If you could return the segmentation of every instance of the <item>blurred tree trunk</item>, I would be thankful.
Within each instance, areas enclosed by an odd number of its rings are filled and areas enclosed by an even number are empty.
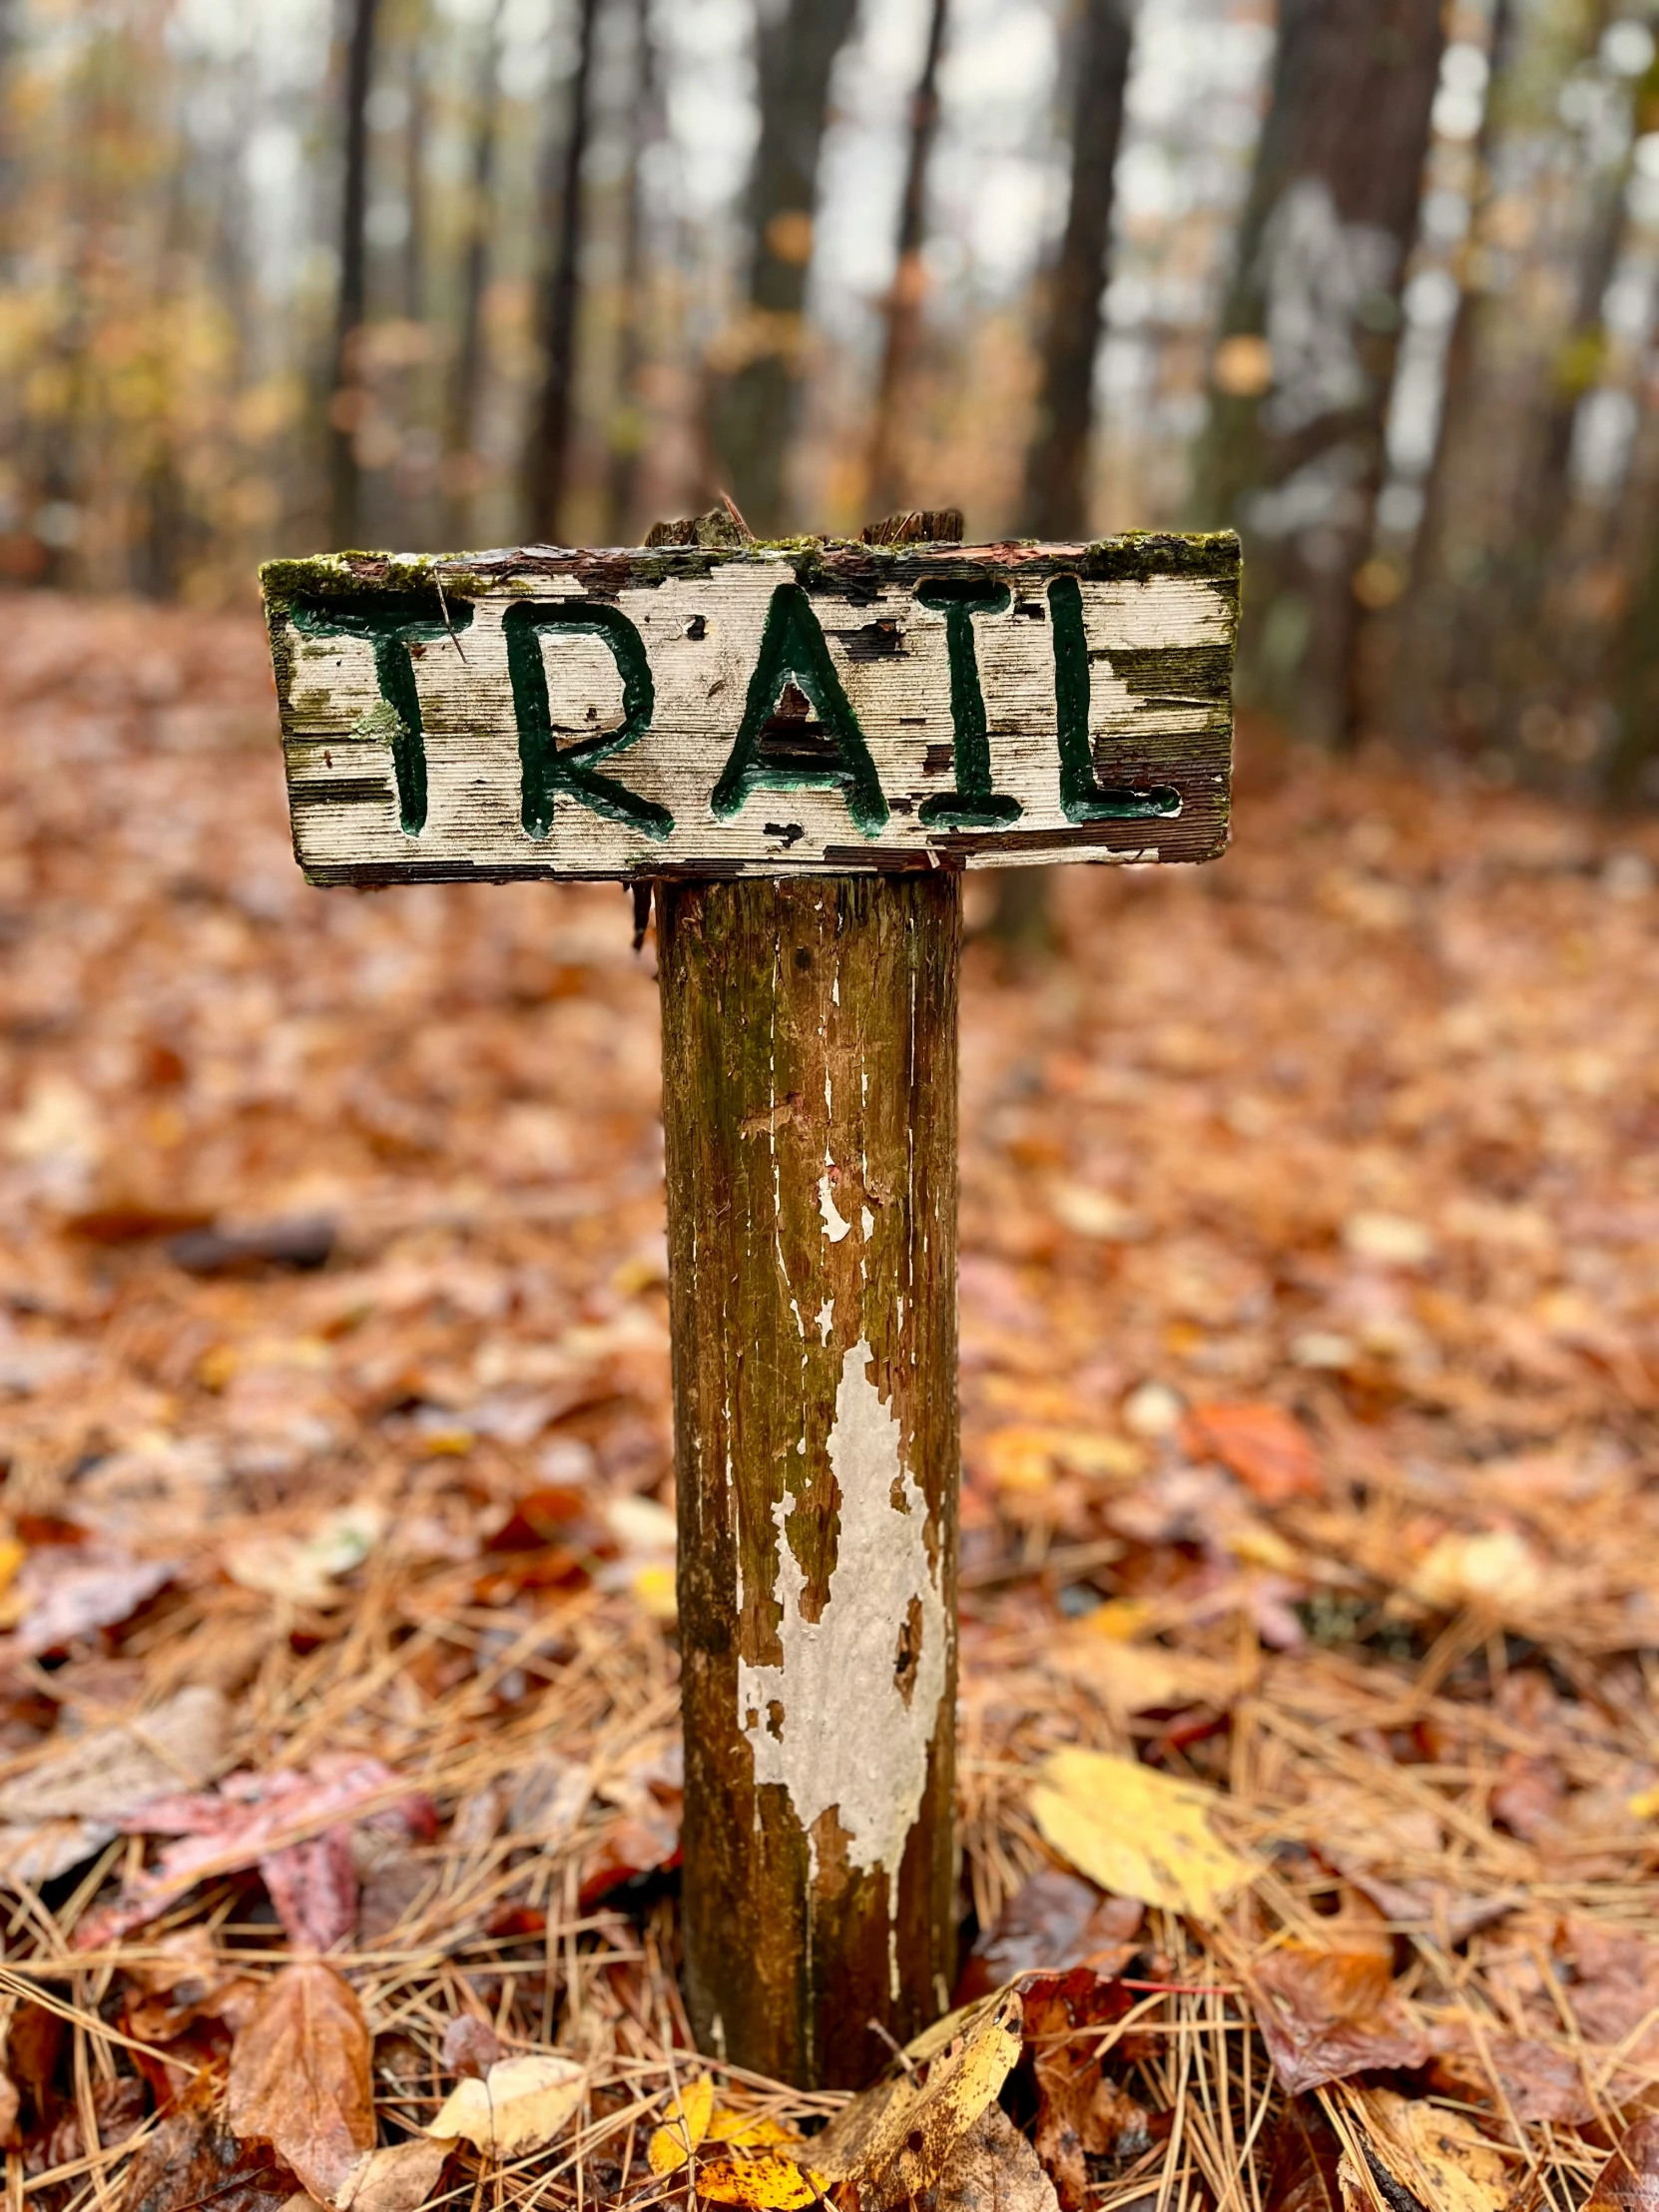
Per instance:
[[[656,48],[651,17],[651,0],[634,0],[634,39],[627,179],[623,215],[622,270],[615,404],[609,428],[609,461],[607,485],[607,538],[613,544],[632,543],[638,527],[637,488],[645,427],[640,388],[647,292],[645,250],[645,197],[642,171],[648,149],[661,137],[662,121]]]
[[[1035,430],[1027,456],[1024,500],[1026,529],[1038,538],[1066,540],[1085,536],[1088,526],[1095,364],[1102,332],[1108,270],[1114,179],[1132,50],[1130,0],[1084,0],[1073,73],[1070,188],[1065,228],[1048,282],[1048,299]],[[1031,867],[998,870],[989,931],[1013,967],[1028,965],[1053,949],[1050,869]]]
[[[582,177],[591,125],[591,98],[599,0],[579,0],[577,61],[570,83],[559,188],[557,244],[548,275],[542,317],[544,368],[528,448],[525,491],[529,537],[537,543],[559,543],[570,473],[583,225]]]
[[[349,0],[343,107],[344,170],[340,212],[338,292],[328,412],[328,470],[333,547],[344,550],[354,546],[359,524],[360,479],[354,437],[362,393],[358,350],[366,300],[367,100],[371,81],[378,0]]]
[[[1359,610],[1353,583],[1369,553],[1382,470],[1384,417],[1397,342],[1403,265],[1413,234],[1443,34],[1440,0],[1283,0],[1272,92],[1213,369],[1210,418],[1197,471],[1202,520],[1239,525],[1246,537],[1250,618],[1241,635],[1240,688],[1282,714],[1305,736],[1336,744],[1352,734]]]
[[[446,505],[446,536],[452,548],[462,549],[471,541],[479,461],[475,448],[477,409],[483,369],[483,303],[488,277],[499,125],[500,32],[505,0],[496,0],[485,27],[475,94],[462,260],[459,325],[447,400],[442,478]]]
[[[422,322],[425,317],[425,270],[427,235],[425,177],[430,103],[424,44],[431,33],[430,21],[423,13],[417,16],[407,50],[407,114],[404,137],[404,192],[407,220],[402,259],[403,313],[410,322]]]
[[[1651,806],[1659,802],[1659,538],[1656,534],[1650,560],[1629,607],[1618,644],[1615,669],[1617,721],[1605,775],[1606,795],[1614,804],[1625,805],[1637,800]]]
[[[1102,331],[1115,173],[1130,63],[1132,32],[1129,0],[1083,0],[1079,45],[1075,61],[1069,205],[1059,253],[1048,279],[1048,301],[1035,434],[1028,453],[1025,486],[1026,528],[1043,539],[1073,539],[1087,533],[1095,362]]]
[[[834,60],[852,27],[857,0],[785,0],[780,12],[762,25],[758,40],[760,136],[748,193],[750,260],[748,314],[736,335],[737,363],[715,391],[711,424],[716,460],[749,524],[760,534],[775,533],[784,523],[785,463],[794,420],[819,169]]]
[[[916,353],[920,331],[924,276],[922,259],[927,171],[938,120],[937,79],[948,21],[949,0],[932,0],[922,67],[910,103],[907,158],[899,209],[894,276],[885,304],[884,344],[875,397],[865,504],[872,517],[882,517],[908,505],[909,491],[901,444],[901,406]]]

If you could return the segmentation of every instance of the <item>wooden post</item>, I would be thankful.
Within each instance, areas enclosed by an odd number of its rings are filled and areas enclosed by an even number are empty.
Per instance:
[[[961,869],[1036,859],[1199,860],[1227,843],[1238,544],[1231,536],[973,547],[941,542],[958,518],[919,513],[876,527],[864,543],[755,544],[727,514],[657,528],[648,547],[595,553],[544,547],[438,562],[364,556],[270,564],[264,572],[297,857],[317,884],[614,876],[657,887],[662,988],[687,1770],[684,1923],[690,2013],[705,2048],[802,2085],[855,2084],[947,2002],[951,1976],[956,1428],[955,1385],[956,1021]]]
[[[952,1817],[957,1446],[955,1389],[956,1072],[959,873],[661,883],[658,888],[676,1413],[687,1796],[684,1929],[687,1999],[700,2043],[748,2067],[805,2085],[860,2085],[901,2041],[946,2007],[954,1969]]]

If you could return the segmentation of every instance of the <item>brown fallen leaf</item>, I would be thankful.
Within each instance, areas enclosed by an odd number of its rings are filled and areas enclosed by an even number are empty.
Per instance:
[[[461,2078],[425,2131],[429,2137],[450,2143],[463,2139],[502,2161],[552,2141],[579,2110],[589,2092],[586,2068],[562,2053],[542,2051],[496,2061],[482,2077]]]
[[[963,2136],[997,2095],[1023,2049],[1023,2001],[1016,1990],[998,1999],[938,2023],[906,2047],[907,2070],[888,2075],[852,2099],[812,2142],[813,2166],[831,2180],[855,2181],[865,2212],[877,2212],[931,2189]]]
[[[1342,1941],[1327,1947],[1289,1941],[1263,1954],[1249,1970],[1257,2021],[1283,2085],[1294,2096],[1360,2072],[1420,2066],[1433,2047],[1426,2029],[1408,2013],[1392,1984],[1392,1940],[1381,1926],[1369,1931],[1349,1921],[1338,1926]]]
[[[1343,2091],[1347,2112],[1385,2197],[1395,2201],[1386,2185],[1390,2181],[1430,2212],[1502,2212],[1510,2200],[1504,2157],[1465,2116],[1423,2099],[1407,2098],[1382,2088],[1349,2088]]]
[[[417,2135],[394,2144],[375,2148],[359,2159],[342,2186],[337,2201],[341,2212],[416,2212],[436,2191],[450,2145]]]
[[[11,1598],[17,1613],[13,1647],[20,1656],[35,1657],[63,1649],[95,1631],[123,1623],[181,1572],[179,1559],[138,1559],[115,1545],[91,1542],[82,1544],[48,1544],[31,1551],[18,1574]]]
[[[933,2200],[937,2212],[1056,2212],[1057,2195],[1037,2153],[997,2103],[992,2102],[960,2140],[937,2180]]]
[[[1105,1895],[1091,1883],[1060,1869],[1043,1869],[1033,1875],[1008,1899],[995,1923],[977,1936],[958,1983],[957,2003],[967,2003],[1002,1986],[1023,1972],[1040,1969],[1061,1970],[1085,1963],[1106,1976],[1120,1970],[1133,1951],[1145,1910],[1136,1900]]]
[[[1179,1435],[1184,1449],[1194,1459],[1215,1459],[1230,1470],[1263,1505],[1278,1506],[1301,1496],[1321,1496],[1325,1487],[1324,1472],[1311,1438],[1296,1417],[1274,1403],[1259,1402],[1215,1402],[1195,1405],[1186,1413]]]
[[[1148,2111],[1102,2068],[1099,2033],[1087,2033],[1122,2019],[1134,2003],[1133,1995],[1114,1980],[1080,1967],[1060,1976],[1034,1975],[1022,1984],[1024,2035],[1038,2097],[1033,2146],[1066,2212],[1079,2212],[1089,2193],[1088,2155],[1130,2159],[1146,2147],[1149,2138]]]
[[[460,2014],[450,2020],[445,2028],[441,2045],[442,2064],[449,2071],[462,2077],[480,2077],[504,2055],[503,2047],[491,2022],[472,2014]]]
[[[1288,2101],[1274,2131],[1269,2152],[1264,2212],[1346,2212],[1339,2174],[1342,2146],[1318,2099],[1293,2095]]]
[[[295,2196],[296,2184],[291,2172],[263,2145],[244,2144],[220,2112],[223,2079],[214,2074],[200,2076],[155,2130],[139,2146],[128,2169],[119,2212],[188,2212],[188,2208],[211,2206],[214,2212],[277,2212]]]
[[[269,2142],[315,2198],[334,2204],[358,2160],[375,2145],[375,2127],[371,2079],[371,2040],[356,1993],[337,1971],[318,1960],[300,1960],[278,1969],[260,2006],[237,2035],[232,2051],[227,2109],[231,2126],[240,2139]]]
[[[1461,2102],[1507,2112],[1524,2124],[1547,2122],[1581,2127],[1598,2116],[1598,2104],[1586,2085],[1584,2065],[1573,2051],[1533,2037],[1486,2033],[1477,2047],[1439,2053],[1428,2076],[1432,2087]]]
[[[302,1951],[325,1951],[350,1938],[355,1929],[358,1898],[358,1878],[352,1854],[351,1828],[343,1823],[258,1860],[260,1874],[291,1945]]]
[[[1648,2114],[1637,2121],[1620,2139],[1598,2174],[1592,2191],[1585,2203],[1584,2212],[1659,2212],[1659,2115]]]

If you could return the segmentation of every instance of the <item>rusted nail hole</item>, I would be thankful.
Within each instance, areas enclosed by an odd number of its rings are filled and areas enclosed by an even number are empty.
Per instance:
[[[804,945],[797,947],[794,956],[794,962],[797,969],[802,971],[809,970],[813,964],[813,955],[810,948]]]
[[[912,2129],[906,2139],[906,2145],[911,2154],[919,2156],[925,2148],[925,2139],[923,2133],[920,2129]]]

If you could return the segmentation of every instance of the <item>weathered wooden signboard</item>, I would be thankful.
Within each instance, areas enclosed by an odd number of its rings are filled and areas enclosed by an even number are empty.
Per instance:
[[[1227,843],[1238,551],[1234,537],[1133,537],[1087,546],[717,542],[720,516],[638,550],[585,553],[541,548],[438,561],[348,554],[264,570],[296,854],[317,884],[613,876],[654,885],[661,987],[686,1788],[683,1934],[688,2011],[705,2050],[800,2085],[856,2085],[947,2004],[954,1971],[956,1027],[963,868],[1027,860],[1204,860]]]
[[[265,573],[297,858],[313,882],[777,874],[1069,859],[1200,860],[1222,850],[1227,834],[1238,542],[1223,536],[1122,538],[1089,547],[793,545],[587,553],[540,550],[437,561],[356,555],[270,564]]]

